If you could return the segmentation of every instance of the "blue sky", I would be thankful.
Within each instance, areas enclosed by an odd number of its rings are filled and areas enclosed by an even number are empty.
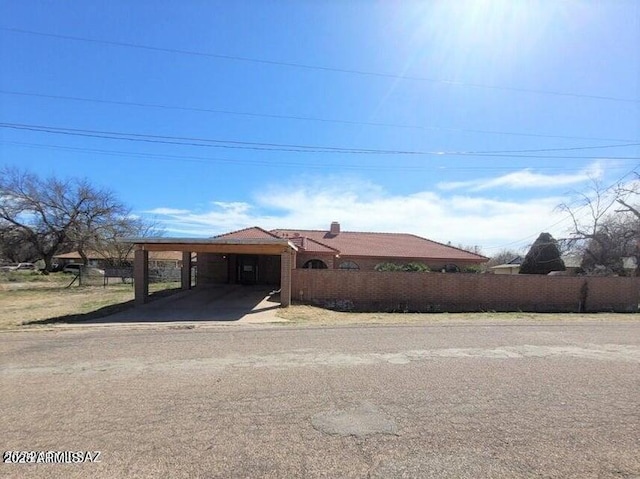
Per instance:
[[[607,185],[625,179],[640,163],[640,3],[635,1],[529,1],[501,0],[400,2],[364,0],[238,1],[21,1],[0,1],[0,165],[19,165],[44,175],[88,177],[94,184],[109,187],[138,214],[161,221],[168,236],[207,236],[247,226],[324,229],[335,219],[347,230],[403,231],[454,244],[480,245],[486,254],[530,244],[542,230],[566,237],[567,219],[553,208],[561,202],[571,202],[596,179]]]

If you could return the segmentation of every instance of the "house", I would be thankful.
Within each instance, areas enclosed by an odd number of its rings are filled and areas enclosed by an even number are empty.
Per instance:
[[[328,230],[279,229],[268,231],[256,226],[216,236],[214,240],[271,239],[279,239],[288,241],[296,247],[295,262],[292,268],[353,270],[372,271],[379,263],[388,263],[405,264],[414,262],[426,264],[432,271],[459,271],[468,266],[476,265],[487,261],[486,257],[410,234],[341,231],[340,223],[333,222]],[[279,284],[280,265],[276,256],[260,255],[208,254],[200,258],[198,280],[202,283],[220,283]]]
[[[490,269],[494,274],[498,274],[502,275],[507,274],[519,274],[520,267],[524,260],[523,256],[517,256],[506,263],[490,267]]]
[[[162,251],[181,251],[183,260],[183,288],[188,289],[191,264],[191,253],[197,253],[197,285],[228,283],[273,285],[282,289],[281,306],[288,306],[291,298],[291,270],[299,268],[359,271],[373,271],[377,264],[388,262],[403,264],[414,262],[425,263],[432,271],[457,271],[486,262],[486,257],[411,234],[342,231],[339,222],[332,222],[328,230],[277,229],[269,231],[256,226],[220,235],[207,239],[175,238],[133,238],[129,240],[136,245],[136,300],[138,304],[145,302],[148,291],[148,268],[153,254]]]

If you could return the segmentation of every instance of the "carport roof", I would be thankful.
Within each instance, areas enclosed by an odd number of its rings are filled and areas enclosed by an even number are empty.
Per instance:
[[[255,254],[279,254],[288,251],[297,251],[298,248],[289,240],[281,238],[176,238],[152,237],[154,238],[127,238],[125,241],[132,243],[144,250],[151,251],[180,251],[226,253]]]

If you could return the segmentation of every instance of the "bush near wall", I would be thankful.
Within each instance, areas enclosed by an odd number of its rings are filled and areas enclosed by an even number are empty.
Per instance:
[[[422,263],[414,262],[409,263],[405,264],[398,264],[387,262],[383,263],[380,263],[375,266],[373,270],[380,272],[394,272],[398,271],[411,272],[430,272],[430,268],[426,265]]]
[[[640,299],[640,278],[616,277],[574,277],[562,276],[450,274],[437,273],[425,274],[398,272],[323,270],[309,270],[293,269],[292,274],[292,300],[300,303],[316,305],[332,309],[349,311],[460,312],[495,311],[566,312],[637,312]]]

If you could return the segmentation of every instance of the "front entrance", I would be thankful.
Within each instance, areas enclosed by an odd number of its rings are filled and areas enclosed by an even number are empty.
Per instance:
[[[249,255],[237,255],[237,278],[239,283],[244,284],[256,284],[258,281],[258,257]]]

